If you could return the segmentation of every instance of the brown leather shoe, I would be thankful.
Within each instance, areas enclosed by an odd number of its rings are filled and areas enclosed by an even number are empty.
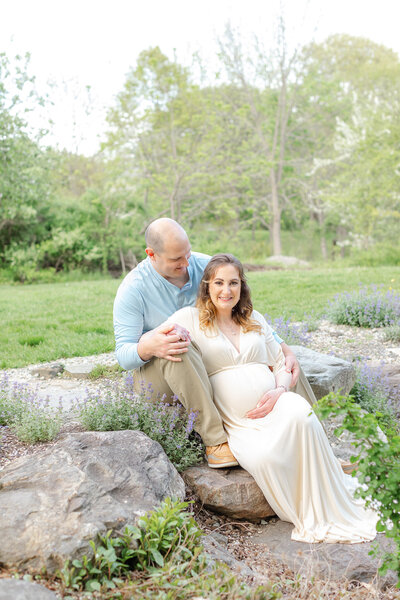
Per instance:
[[[354,471],[358,469],[358,462],[352,463],[349,461],[340,460],[342,470],[343,470],[345,474],[350,474]]]
[[[226,442],[216,446],[206,446],[206,455],[209,467],[214,468],[223,468],[236,466],[239,464],[233,455],[231,451],[227,442]]]

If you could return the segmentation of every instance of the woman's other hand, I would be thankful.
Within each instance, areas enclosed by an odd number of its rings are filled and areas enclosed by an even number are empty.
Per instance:
[[[285,368],[286,372],[291,374],[292,377],[290,385],[291,388],[296,385],[299,377],[300,372],[300,368],[299,364],[295,355],[292,351],[289,346],[283,342],[281,345],[281,347],[285,357]]]
[[[255,408],[248,412],[245,416],[247,418],[255,419],[264,417],[270,413],[273,409],[278,399],[285,390],[282,386],[265,393],[257,404]]]

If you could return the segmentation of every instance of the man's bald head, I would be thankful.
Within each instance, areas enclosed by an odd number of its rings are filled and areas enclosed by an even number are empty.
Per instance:
[[[173,244],[182,242],[185,243],[188,239],[186,232],[177,222],[169,218],[159,218],[151,223],[147,228],[145,234],[145,240],[147,248],[151,248],[155,254],[162,254],[165,250],[166,247],[171,241]]]

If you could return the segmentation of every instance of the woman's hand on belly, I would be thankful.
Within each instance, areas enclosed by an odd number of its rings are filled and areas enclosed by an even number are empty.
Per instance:
[[[270,390],[263,394],[261,398],[254,409],[251,410],[244,416],[248,418],[255,419],[264,417],[270,413],[273,409],[277,401],[281,395],[284,391],[282,387],[276,389]]]

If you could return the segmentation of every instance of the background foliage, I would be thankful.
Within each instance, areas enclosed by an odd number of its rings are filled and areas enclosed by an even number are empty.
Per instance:
[[[322,43],[288,51],[284,22],[280,22],[274,47],[245,46],[236,32],[228,28],[221,41],[216,73],[194,56],[189,67],[169,58],[157,47],[144,50],[131,68],[113,106],[108,110],[108,125],[101,151],[90,157],[43,147],[41,135],[32,135],[26,123],[26,112],[47,101],[37,96],[28,57],[11,58],[0,54],[0,266],[6,279],[29,283],[73,270],[120,273],[132,268],[141,257],[144,228],[157,216],[171,216],[186,226],[198,250],[235,249],[242,259],[260,263],[270,254],[291,254],[313,260],[330,260],[346,256],[355,264],[400,264],[399,232],[400,214],[399,186],[400,170],[400,61],[394,52],[369,40],[345,35],[333,35]]]

